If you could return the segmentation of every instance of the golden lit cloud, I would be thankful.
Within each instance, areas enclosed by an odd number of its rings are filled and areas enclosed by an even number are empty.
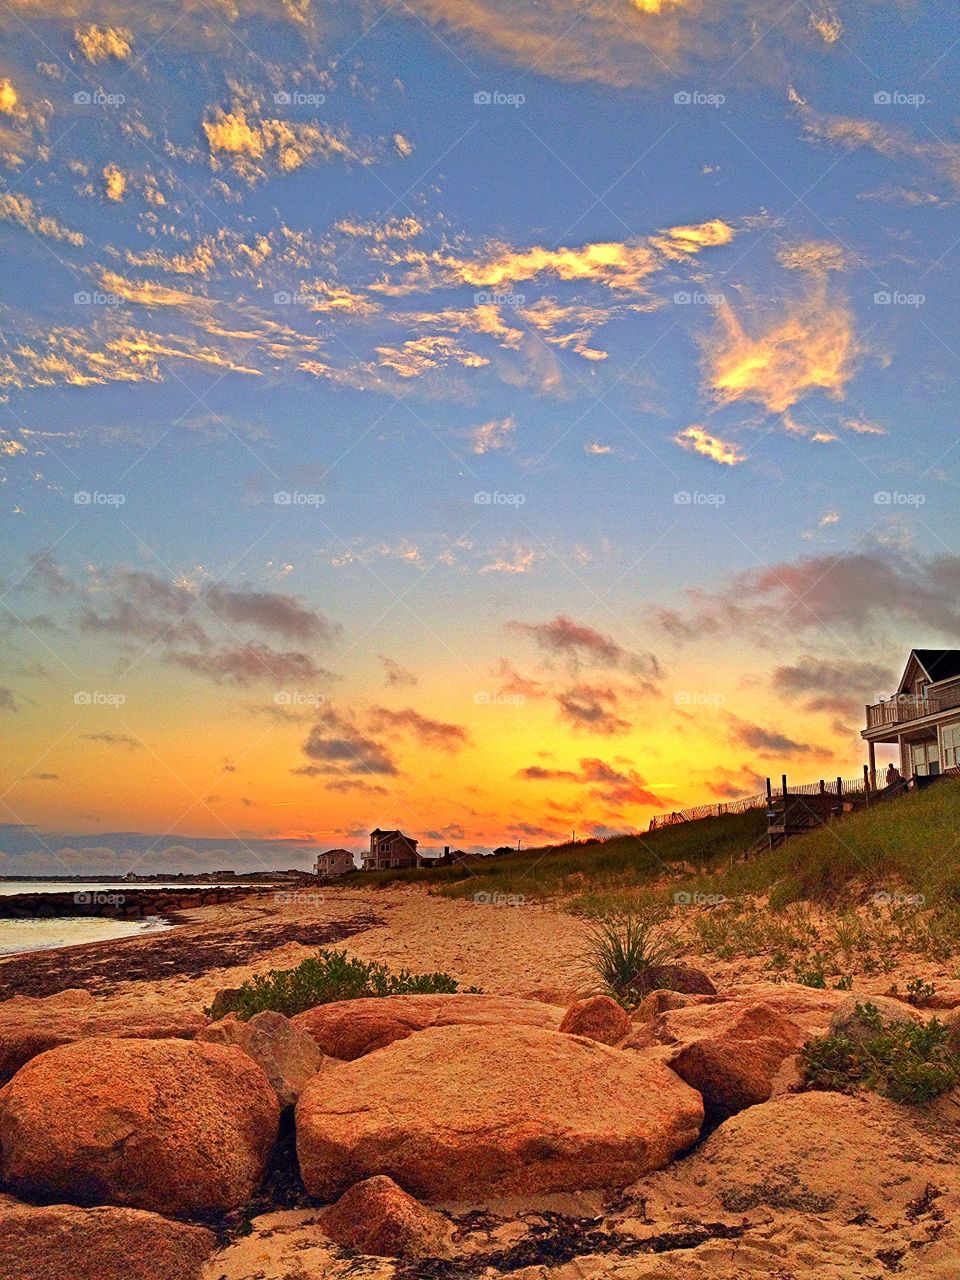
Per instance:
[[[10,79],[4,77],[0,82],[0,114],[8,115],[23,119],[25,113],[20,105],[18,92]]]
[[[508,418],[491,420],[475,428],[470,432],[470,436],[473,452],[479,455],[502,449],[511,441],[516,425],[513,416]]]
[[[375,349],[382,365],[392,369],[402,378],[413,378],[451,363],[458,363],[468,367],[481,367],[489,364],[489,360],[462,347],[455,339],[445,336],[426,336],[404,342],[401,347],[379,346]]]
[[[35,234],[48,238],[65,242],[78,247],[86,243],[83,234],[65,227],[53,217],[40,214],[29,197],[10,193],[0,194],[0,219],[17,223]]]
[[[744,400],[760,403],[770,412],[783,413],[809,391],[820,389],[839,397],[850,379],[859,349],[854,333],[852,312],[843,300],[830,294],[822,281],[814,281],[809,293],[786,303],[783,313],[774,319],[763,319],[751,334],[726,300],[717,307],[718,331],[704,343],[707,383],[715,398],[723,404]]]
[[[734,466],[746,462],[746,455],[737,444],[725,441],[707,431],[702,426],[692,425],[675,435],[674,441],[682,448],[702,455],[724,465]]]
[[[719,219],[701,224],[672,228],[648,239],[596,242],[578,246],[517,248],[497,243],[471,258],[440,251],[429,253],[411,250],[394,254],[392,264],[406,269],[399,283],[383,279],[371,287],[396,296],[419,290],[461,284],[484,290],[496,290],[546,275],[568,282],[597,282],[617,291],[644,292],[647,280],[661,268],[664,257],[672,259],[687,258],[703,249],[730,242],[735,230]]]
[[[779,261],[786,268],[815,274],[831,271],[844,271],[848,264],[848,254],[841,245],[830,241],[806,241],[780,247],[777,256]]]
[[[293,172],[312,160],[355,160],[359,158],[342,134],[313,122],[290,122],[285,120],[256,117],[256,103],[248,107],[238,103],[229,113],[218,108],[213,119],[203,120],[202,125],[214,168],[220,167],[220,157],[225,157],[239,175],[247,181],[252,183],[264,178],[271,166],[283,173]]]
[[[132,34],[126,28],[91,25],[89,27],[75,30],[75,42],[80,52],[87,61],[93,64],[103,62],[111,58],[122,61],[130,57],[132,50]]]
[[[121,169],[114,164],[109,164],[103,168],[102,176],[104,183],[104,192],[107,200],[116,203],[122,203],[127,187],[127,177]]]
[[[811,13],[809,21],[810,27],[828,46],[837,42],[843,34],[844,29],[841,21],[831,8],[821,13]]]

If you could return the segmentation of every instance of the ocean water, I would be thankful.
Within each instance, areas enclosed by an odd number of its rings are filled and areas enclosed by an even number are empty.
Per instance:
[[[0,956],[6,956],[136,936],[172,927],[158,917],[147,917],[142,920],[128,921],[83,916],[69,918],[29,920],[0,919]]]
[[[171,926],[159,917],[149,917],[139,920],[117,920],[95,916],[78,916],[66,918],[15,920],[0,918],[0,957],[101,941],[126,938],[162,930]],[[208,885],[193,885],[175,881],[140,886],[122,882],[37,881],[0,881],[0,895],[6,896],[21,893],[69,893],[90,895],[129,893],[139,887],[154,888],[223,887]]]

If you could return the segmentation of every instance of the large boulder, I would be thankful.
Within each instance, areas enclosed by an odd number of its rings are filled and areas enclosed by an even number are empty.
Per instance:
[[[207,1018],[193,1011],[154,1009],[142,1003],[109,999],[97,999],[85,990],[69,989],[49,997],[14,997],[0,1003],[0,1080],[9,1077],[34,1056],[58,1046],[94,1036],[120,1038],[157,1039],[175,1038],[190,1039],[207,1024]]]
[[[0,1197],[0,1275],[5,1280],[198,1280],[204,1261],[215,1246],[215,1237],[210,1230],[168,1220],[155,1214],[132,1209],[109,1207],[81,1208],[71,1205],[30,1206]]]
[[[440,1214],[422,1205],[386,1176],[375,1176],[354,1185],[323,1215],[322,1228],[329,1237],[341,1246],[362,1254],[412,1259],[447,1257],[451,1251],[452,1225]]]
[[[796,1052],[805,1037],[800,1027],[764,1002],[729,1001],[716,1004],[699,1004],[665,1011],[647,1023],[637,1026],[624,1047],[643,1051],[665,1045],[671,1051],[664,1057],[669,1066],[703,1096],[706,1113],[713,1119],[721,1119],[770,1098],[776,1077],[786,1059]]]
[[[32,1059],[0,1093],[0,1176],[12,1191],[29,1199],[49,1200],[58,1196],[74,1204],[116,1204],[187,1217],[231,1209],[245,1202],[257,1186],[278,1133],[280,1107],[275,1094],[261,1068],[239,1049],[214,1044],[93,1038],[55,1049]]]
[[[439,995],[426,994],[364,998],[320,1005],[296,1016],[292,1021],[311,1035],[325,1055],[343,1060],[352,1060],[430,1027],[454,1025],[476,1025],[496,1027],[507,1025],[530,1026],[557,1030],[564,1015],[563,1009],[536,1001],[500,995],[456,994]]]
[[[322,1068],[325,1057],[311,1036],[279,1012],[262,1011],[245,1022],[229,1017],[212,1024],[197,1035],[197,1042],[221,1044],[240,1048],[259,1065],[275,1090],[281,1107],[293,1106],[304,1086]]]
[[[701,1097],[660,1061],[540,1028],[459,1026],[430,1028],[378,1051],[364,1060],[327,1069],[305,1088],[296,1109],[297,1147],[304,1184],[311,1195],[328,1201],[362,1178],[384,1173],[417,1197],[458,1199],[478,1193],[488,1196],[625,1185],[648,1170],[662,1166],[697,1139],[703,1118]]]
[[[596,995],[582,999],[571,1005],[564,1016],[559,1029],[563,1033],[579,1035],[610,1046],[616,1044],[630,1032],[631,1026],[630,1018],[619,1004],[608,995]]]
[[[857,1046],[876,1035],[876,1020],[884,1030],[903,1024],[921,1024],[924,1020],[917,1011],[895,999],[881,996],[850,997],[838,1006],[831,1017],[829,1028],[830,1033],[846,1036]]]

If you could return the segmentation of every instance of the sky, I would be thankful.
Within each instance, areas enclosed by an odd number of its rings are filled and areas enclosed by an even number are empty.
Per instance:
[[[960,14],[933,2],[724,0],[406,0],[402,3],[9,0],[0,22],[0,874],[307,865],[311,846],[362,848],[372,827],[402,827],[430,851],[645,830],[654,812],[757,793],[768,773],[805,782],[860,773],[864,705],[892,692],[911,647],[960,646],[957,377],[960,156],[956,96]]]

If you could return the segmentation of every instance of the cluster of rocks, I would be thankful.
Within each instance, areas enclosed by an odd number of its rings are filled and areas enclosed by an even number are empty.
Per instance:
[[[263,891],[259,886],[242,886],[162,889],[146,888],[101,889],[95,884],[82,892],[49,892],[0,895],[0,917],[15,919],[64,918],[95,916],[116,919],[138,919],[171,913],[176,911],[236,902],[238,893]]]
[[[499,1197],[576,1195],[590,1189],[621,1189],[675,1168],[675,1158],[700,1143],[698,1157],[727,1141],[739,1116],[799,1103],[796,1051],[807,1038],[855,1019],[855,1001],[847,993],[755,983],[723,993],[652,990],[631,1016],[607,996],[589,997],[565,1009],[534,1001],[482,995],[414,995],[322,1005],[292,1019],[264,1012],[249,1020],[145,1017],[120,1030],[91,998],[9,1001],[0,1006],[0,1061],[12,1075],[0,1095],[0,1274],[4,1280],[175,1280],[200,1278],[217,1243],[212,1230],[258,1194],[287,1114],[292,1117],[301,1182],[315,1209],[304,1246],[395,1258],[447,1258],[460,1247],[457,1223],[437,1203],[483,1204]],[[885,1017],[917,1018],[909,1006],[887,1000]]]

